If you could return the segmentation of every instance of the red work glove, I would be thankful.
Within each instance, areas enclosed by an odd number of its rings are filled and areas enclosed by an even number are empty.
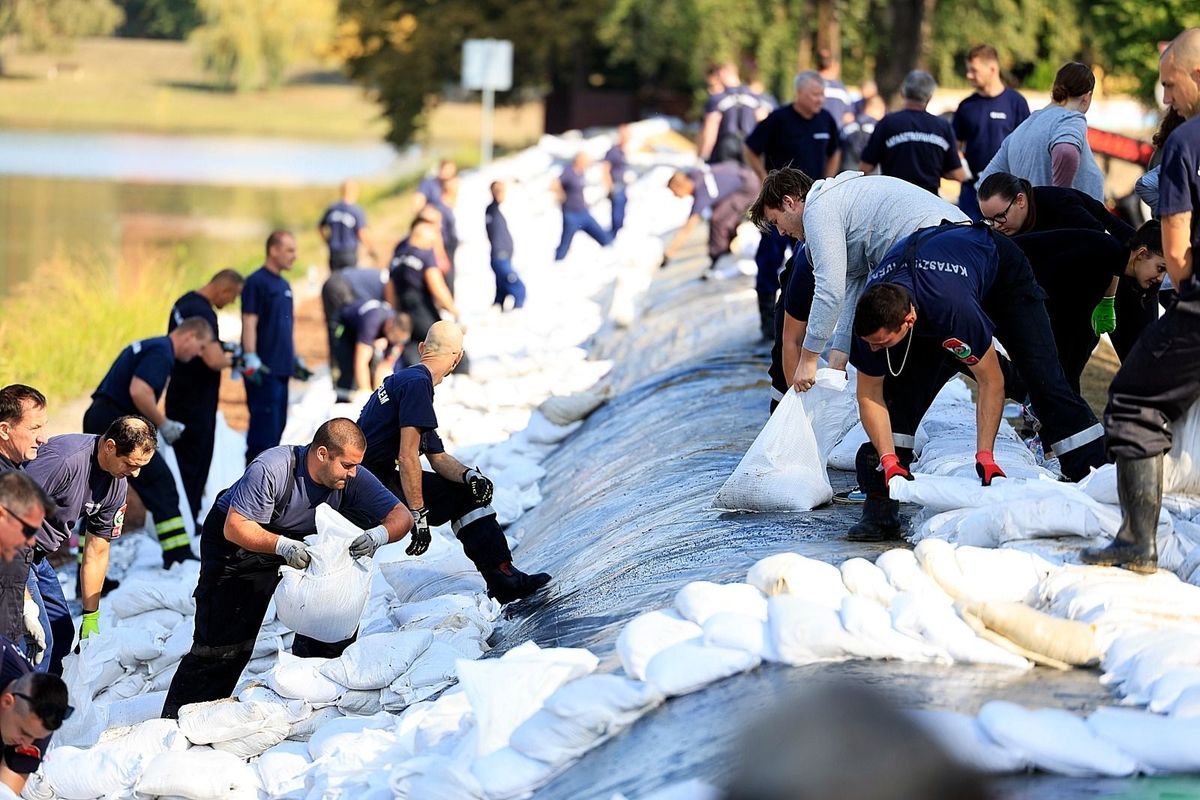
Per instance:
[[[909,481],[914,480],[909,471],[902,466],[898,457],[895,453],[890,453],[884,455],[879,459],[885,475],[885,486],[894,476],[900,476]]]
[[[999,466],[995,463],[992,451],[981,450],[977,452],[975,457],[977,474],[980,478],[983,486],[990,486],[995,478],[1006,478],[1007,476]]]

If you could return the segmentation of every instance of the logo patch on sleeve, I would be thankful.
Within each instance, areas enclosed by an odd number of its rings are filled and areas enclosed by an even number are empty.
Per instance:
[[[122,533],[123,525],[127,508],[127,504],[125,504],[115,513],[113,521],[112,538],[115,539],[119,537]]]
[[[20,745],[15,748],[15,752],[19,755],[33,758],[40,759],[42,755],[40,749],[34,745]]]
[[[979,359],[973,355],[969,345],[957,338],[952,337],[943,341],[942,346],[966,365],[974,365],[979,363]]]

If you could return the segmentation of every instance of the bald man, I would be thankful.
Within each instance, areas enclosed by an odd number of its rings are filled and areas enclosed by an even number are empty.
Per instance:
[[[419,556],[431,542],[430,527],[450,522],[455,535],[486,582],[488,594],[503,604],[528,597],[550,581],[548,573],[526,574],[514,567],[505,536],[490,505],[494,485],[475,468],[469,468],[447,453],[436,431],[438,425],[433,403],[435,387],[457,367],[463,355],[462,330],[452,322],[440,321],[431,326],[425,341],[419,344],[420,363],[389,376],[366,403],[358,421],[367,439],[364,464],[409,506],[414,518],[413,547]],[[433,471],[424,471],[420,456],[424,455]]]
[[[342,184],[339,201],[327,208],[318,225],[318,230],[329,249],[329,267],[332,272],[358,265],[358,246],[364,244],[372,261],[377,261],[376,251],[366,234],[367,224],[365,213],[357,203],[359,192],[358,183],[349,179]]]
[[[267,608],[280,579],[279,567],[285,565],[304,570],[311,560],[303,538],[316,532],[315,517],[317,506],[326,503],[366,530],[349,544],[350,556],[369,559],[381,545],[402,539],[414,522],[408,511],[368,470],[361,467],[366,442],[360,429],[349,419],[335,417],[318,428],[310,445],[298,447],[282,446],[266,449],[249,464],[242,478],[220,494],[205,521],[201,541],[201,568],[195,595],[197,608],[193,644],[174,676],[161,714],[174,719],[183,705],[229,697],[252,654]],[[329,644],[297,634],[291,648],[294,656],[336,658],[357,636]]]
[[[1159,213],[1162,221],[1162,243],[1168,274],[1178,290],[1178,301],[1143,331],[1111,383],[1104,422],[1108,455],[1116,461],[1118,491],[1124,519],[1112,545],[1084,550],[1080,557],[1085,563],[1122,567],[1139,572],[1154,572],[1157,568],[1156,532],[1163,490],[1163,455],[1172,447],[1172,427],[1200,397],[1200,282],[1194,272],[1195,254],[1200,244],[1200,27],[1180,33],[1160,58],[1160,77],[1164,90],[1164,100],[1188,121],[1171,133],[1165,144],[1160,179]]]

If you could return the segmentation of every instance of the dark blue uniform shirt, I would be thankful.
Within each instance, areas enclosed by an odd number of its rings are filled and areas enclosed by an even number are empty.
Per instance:
[[[439,210],[442,216],[441,225],[441,232],[443,240],[443,245],[448,255],[452,260],[459,243],[457,235],[456,215],[453,209],[442,201],[441,194],[436,201],[432,201],[428,204]]]
[[[248,277],[242,289],[241,300],[243,313],[257,315],[257,353],[263,364],[278,377],[290,376],[294,368],[295,358],[293,336],[293,295],[288,281],[281,276],[273,273],[264,266],[257,270]]]
[[[357,249],[359,242],[358,233],[367,226],[365,212],[357,205],[339,201],[328,208],[320,220],[320,227],[330,227],[329,249],[339,251],[351,251]]]
[[[485,225],[487,234],[491,247],[491,260],[511,260],[514,247],[512,237],[499,203],[493,201],[485,210]]]
[[[987,166],[998,150],[1002,141],[1031,114],[1025,98],[1007,86],[999,96],[989,97],[976,93],[963,100],[954,113],[952,126],[956,139],[964,143],[964,155],[973,175],[977,175]]]
[[[559,179],[564,195],[563,210],[567,212],[588,212],[588,207],[584,195],[585,178],[583,174],[576,172],[572,165],[567,165],[563,170]]]
[[[343,325],[355,334],[356,342],[372,346],[376,340],[384,336],[383,328],[386,323],[395,319],[396,313],[392,308],[377,300],[367,300],[361,302],[349,304],[343,307],[340,316]]]
[[[423,365],[419,364],[398,370],[386,378],[364,405],[357,423],[368,440],[363,463],[379,471],[392,468],[399,452],[401,427],[413,427],[421,432],[421,452],[432,453],[444,452],[444,447],[436,433],[437,421],[433,403],[434,389],[431,372]]]
[[[738,189],[742,185],[741,165],[733,162],[717,163],[711,167],[690,170],[687,174],[694,184],[693,204],[689,215],[701,215],[710,210],[722,199]]]
[[[862,153],[862,161],[880,166],[882,174],[900,178],[937,194],[941,176],[961,167],[954,134],[948,122],[925,111],[906,109],[887,114],[877,125]]]
[[[983,300],[995,281],[999,267],[999,256],[989,230],[978,225],[957,227],[922,240],[910,268],[904,257],[909,238],[903,239],[890,249],[881,264],[869,274],[866,289],[881,283],[897,284],[907,289],[918,313],[912,335],[936,339],[949,354],[968,366],[976,365],[992,344],[994,325],[983,309]],[[886,350],[873,351],[860,337],[854,336],[850,361],[866,375],[879,377],[887,374]],[[898,368],[907,342],[902,341],[892,349],[893,368]],[[927,231],[919,231],[911,236],[928,235]]]
[[[218,406],[221,372],[208,367],[200,356],[186,362],[173,362],[171,377],[172,390],[168,393],[166,401],[166,413],[169,418],[187,422],[202,415],[215,415]],[[186,319],[193,317],[200,317],[208,321],[215,335],[218,329],[217,315],[211,303],[197,292],[191,291],[179,298],[173,306],[169,315],[167,329],[169,333]]]
[[[431,249],[416,248],[406,238],[397,245],[391,263],[391,278],[398,296],[409,290],[427,294],[428,290],[424,276],[425,270],[438,269],[436,256]]]
[[[609,164],[611,177],[614,186],[619,187],[628,182],[628,165],[626,155],[623,149],[618,145],[613,145],[607,152],[603,159]]]
[[[429,203],[440,202],[442,195],[442,189],[440,181],[436,176],[427,176],[421,180],[418,186],[417,191],[424,196]]]
[[[718,136],[733,134],[746,136],[753,130],[758,121],[757,116],[759,109],[770,109],[766,99],[750,91],[747,87],[739,85],[710,96],[706,102],[704,111],[705,115],[715,111],[720,112],[721,116]]]
[[[97,458],[99,436],[88,434],[66,434],[53,437],[38,451],[38,457],[25,465],[24,471],[39,484],[50,498],[55,508],[54,512],[47,516],[37,535],[37,544],[47,552],[54,552],[69,538],[77,522],[83,517],[86,522],[86,533],[112,540],[121,535],[126,507],[127,483],[125,478],[114,478],[100,467]]]
[[[336,273],[339,278],[345,281],[351,292],[355,301],[376,300],[381,301],[385,300],[385,290],[389,276],[387,271],[365,267],[351,267],[340,270]]]
[[[807,119],[789,105],[776,109],[754,129],[745,143],[750,150],[764,159],[765,166],[768,171],[789,166],[800,170],[815,180],[825,177],[826,164],[839,148],[839,126],[828,112],[822,109],[812,119]]]
[[[798,321],[807,322],[813,300],[815,289],[815,279],[814,268],[808,256],[806,248],[802,243],[794,248],[792,258],[792,273],[788,283],[784,297],[784,309],[787,314]]]
[[[1171,133],[1166,142],[1160,175],[1159,215],[1163,217],[1191,211],[1191,240],[1194,253],[1200,251],[1200,116],[1185,123]],[[1199,269],[1193,274],[1200,274]]]
[[[839,130],[843,126],[846,113],[853,114],[854,108],[847,87],[839,80],[831,78],[824,78],[825,98],[823,107],[834,119]]]
[[[160,398],[171,376],[175,362],[173,346],[170,337],[162,336],[136,341],[127,346],[116,359],[92,396],[92,398],[105,397],[126,414],[139,413],[130,395],[130,384],[133,378],[140,378],[152,387],[156,401]]]

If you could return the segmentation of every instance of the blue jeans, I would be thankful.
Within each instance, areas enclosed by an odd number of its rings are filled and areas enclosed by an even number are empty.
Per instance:
[[[610,197],[612,212],[612,218],[611,235],[614,237],[623,226],[627,199],[625,186],[621,184],[613,187]]]
[[[612,241],[612,234],[602,228],[588,211],[576,212],[563,210],[563,222],[562,237],[555,254],[555,260],[560,261],[565,258],[575,234],[580,231],[586,233],[602,246],[608,246]]]
[[[508,297],[513,297],[513,308],[521,308],[524,304],[526,296],[526,288],[512,266],[511,259],[492,259],[490,263],[495,276],[496,290],[494,304],[503,308]]]
[[[974,223],[981,219],[982,215],[976,191],[975,180],[962,183],[958,206],[960,210],[970,218]]]
[[[47,655],[37,670],[62,675],[62,662],[74,643],[75,629],[70,610],[53,566],[48,559],[43,559],[31,568],[29,586],[31,593],[40,610],[39,617],[46,635]]]
[[[286,422],[287,414],[289,376],[280,377],[272,374],[263,376],[261,382],[257,384],[248,380],[245,382],[249,419],[246,460],[247,464],[265,450],[279,445]]]
[[[772,225],[769,232],[762,234],[755,258],[757,266],[756,293],[760,295],[768,294],[773,295],[780,289],[779,272],[783,265],[787,247],[791,244],[791,240],[777,231]]]

